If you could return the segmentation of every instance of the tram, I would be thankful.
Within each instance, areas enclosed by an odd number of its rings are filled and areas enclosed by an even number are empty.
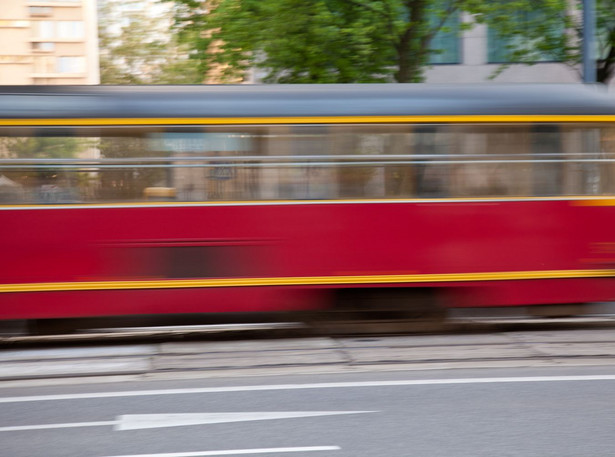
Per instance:
[[[373,85],[286,85],[91,87],[86,86],[0,87],[0,319],[42,319],[218,313],[255,313],[353,309],[426,315],[443,307],[561,306],[615,299],[615,99],[599,87],[576,85]]]

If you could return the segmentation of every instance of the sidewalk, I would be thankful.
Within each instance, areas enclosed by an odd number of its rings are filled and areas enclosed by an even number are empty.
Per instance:
[[[484,367],[515,367],[601,365],[615,365],[615,332],[608,329],[537,331],[466,335],[433,335],[390,337],[339,338],[316,337],[312,338],[221,342],[173,342],[156,344],[40,349],[6,350],[0,352],[0,381],[31,379],[128,375],[143,379],[183,377],[213,377],[263,374],[418,369],[434,369]]]

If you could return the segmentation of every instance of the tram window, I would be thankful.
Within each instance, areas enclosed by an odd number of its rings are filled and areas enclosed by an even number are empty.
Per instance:
[[[147,188],[170,188],[176,201],[368,198],[413,198],[590,195],[615,193],[615,164],[605,160],[615,158],[615,128],[605,125],[398,125],[309,125],[280,126],[134,127],[32,128],[0,129],[0,200],[4,203],[73,203],[129,201],[136,202],[154,198]],[[13,164],[15,159],[26,159],[17,168]],[[540,161],[555,159],[547,164]]]
[[[173,167],[169,169],[172,176],[172,185],[176,190],[177,200],[184,201],[232,200],[258,199],[259,170],[252,166],[253,160],[242,162],[238,159],[243,156],[259,155],[258,145],[261,134],[260,129],[243,127],[206,127],[199,129],[187,129],[173,128],[159,134],[152,136],[151,140],[155,148],[165,151],[172,158]]]
[[[599,154],[600,159],[615,160],[615,127],[610,126],[608,127],[604,126],[599,132],[600,133]],[[601,172],[601,193],[611,195],[615,195],[615,162],[611,162],[607,161],[600,164]],[[598,129],[594,129],[596,132]]]
[[[289,133],[291,141],[290,153],[295,156],[308,155],[321,155],[329,153],[329,139],[330,127],[321,125],[313,126],[309,125],[307,126],[294,126],[289,128]]]
[[[297,199],[318,199],[335,198],[335,168],[322,165],[327,160],[319,158],[330,154],[333,149],[331,131],[335,129],[328,126],[312,125],[303,126],[280,126],[270,127],[263,139],[263,155],[281,157],[274,161],[284,165],[265,166],[261,169],[262,189],[262,198]]]
[[[383,169],[384,175],[384,196],[388,198],[410,198],[414,196],[414,182],[415,184],[413,165],[409,163],[404,164],[385,165]],[[405,127],[405,131],[398,131],[394,130],[387,134],[387,145],[383,154],[402,156],[407,156],[406,160],[412,160],[412,155],[413,137],[409,127]]]
[[[543,196],[561,195],[563,192],[563,169],[561,161],[556,161],[548,163],[542,162],[542,160],[562,160],[562,147],[561,145],[562,139],[559,126],[555,125],[534,125],[531,131],[531,153],[538,161],[532,165],[533,183],[532,195]]]
[[[24,160],[24,164],[18,167],[11,164],[3,169],[0,163],[0,198],[6,203],[78,203],[82,201],[80,186],[80,176],[72,170],[47,164],[49,160],[69,160],[76,157],[87,157],[95,153],[96,145],[93,139],[73,136],[73,132],[69,129],[12,129],[9,136],[0,136],[0,159],[17,160]]]
[[[23,187],[15,181],[4,175],[0,173],[0,204],[8,204],[24,202],[25,198]]]
[[[413,131],[414,143],[414,154],[417,159],[422,159],[422,155],[431,157],[425,161],[425,163],[414,165],[416,185],[416,197],[444,197],[449,195],[450,167],[446,162],[435,157],[440,154],[450,154],[451,149],[450,134],[446,126],[419,126]]]
[[[355,164],[353,160],[339,165],[337,172],[338,191],[341,198],[377,198],[383,196],[384,192],[383,168],[376,165]],[[386,151],[386,135],[372,134],[355,130],[353,131],[341,132],[335,135],[335,148],[336,154],[349,154],[353,156],[376,156],[381,155]]]
[[[568,126],[560,126],[561,135],[562,159],[562,195],[602,195],[615,193],[615,165],[612,161],[615,157],[615,129],[609,126],[589,125],[572,125]]]
[[[483,126],[458,126],[453,129],[455,140],[454,161],[460,162],[452,165],[451,190],[452,195],[459,197],[489,197],[522,196],[531,194],[527,162],[529,145],[528,141],[529,126],[493,125]]]
[[[581,163],[582,177],[582,193],[592,195],[604,193],[608,189],[609,165],[597,162],[586,162]],[[582,136],[581,151],[586,154],[581,157],[588,158],[601,158],[600,149],[600,143],[599,132],[595,129],[586,128],[581,132]]]
[[[614,164],[610,162],[592,162],[587,160],[597,160],[614,159],[613,154],[615,151],[613,137],[613,127],[606,127],[599,129],[594,126],[588,126],[581,129],[576,129],[577,148],[578,158],[584,160],[575,164],[574,170],[576,173],[576,193],[586,195],[590,195],[611,194],[615,193],[614,183]]]

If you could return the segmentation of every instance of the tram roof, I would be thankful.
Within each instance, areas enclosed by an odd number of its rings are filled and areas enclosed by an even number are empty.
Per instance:
[[[615,114],[615,97],[609,95],[603,86],[586,86],[579,84],[483,84],[453,85],[419,84],[350,84],[346,85],[219,85],[171,86],[0,86],[0,118],[9,119],[49,118],[153,118],[208,117],[212,118],[327,116],[501,115],[596,115]]]

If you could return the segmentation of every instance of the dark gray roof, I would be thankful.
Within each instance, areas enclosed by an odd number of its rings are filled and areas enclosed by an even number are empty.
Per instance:
[[[354,116],[415,115],[529,114],[575,115],[602,114],[615,114],[615,99],[601,86],[584,86],[580,84],[530,84],[518,85],[484,84],[462,85],[394,84],[354,84],[350,85],[212,85],[190,86],[0,86],[0,118],[68,118],[194,117]]]

